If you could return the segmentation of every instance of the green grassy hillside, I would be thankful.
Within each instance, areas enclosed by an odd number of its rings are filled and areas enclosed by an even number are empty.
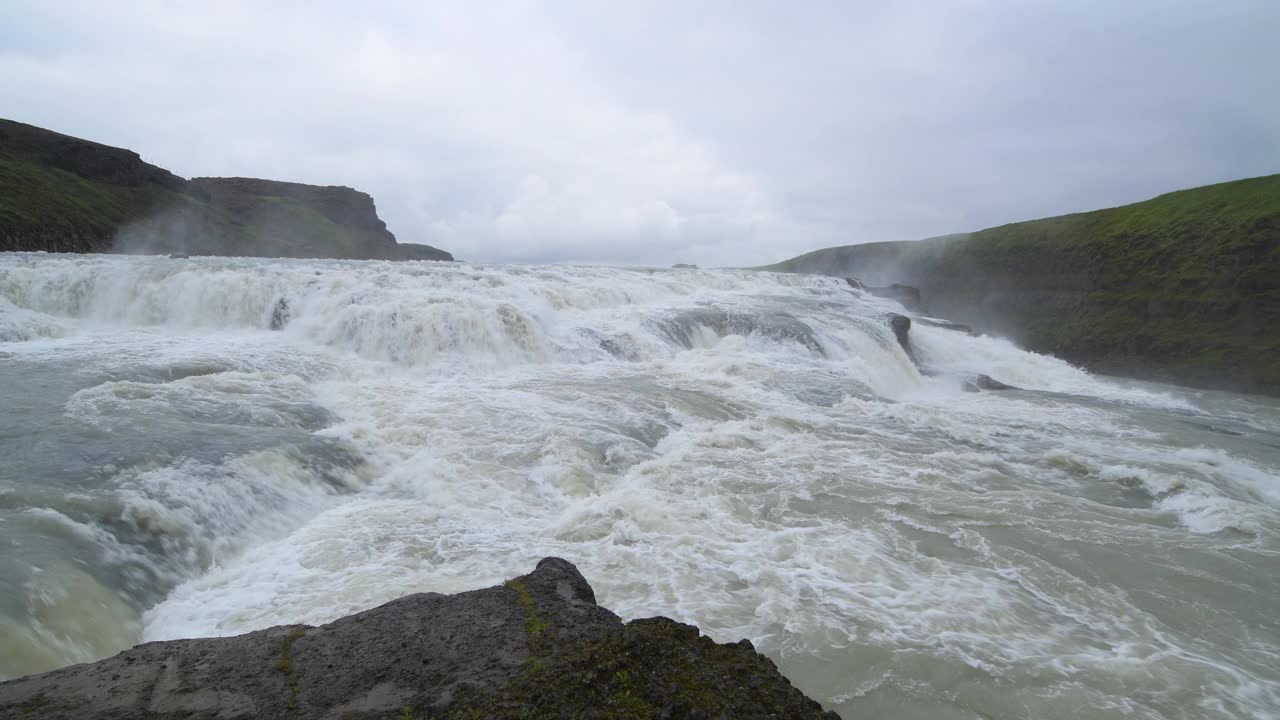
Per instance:
[[[1011,335],[1031,349],[1049,352],[1106,371],[1166,379],[1192,384],[1280,392],[1280,174],[1175,192],[1132,205],[1001,226],[973,233],[907,243],[879,243],[821,250],[789,260],[767,269],[856,276],[875,284],[899,282],[918,286],[930,311]]]
[[[117,229],[148,214],[158,208],[178,201],[178,193],[153,185],[134,187],[89,180],[67,171],[0,153],[0,250],[33,249],[88,252],[108,246]]]
[[[453,259],[448,253],[424,245],[400,246],[378,217],[371,197],[357,190],[244,178],[204,178],[188,181],[142,160],[136,153],[0,119],[0,251],[183,253],[187,254],[368,259]]]
[[[287,257],[390,258],[396,253],[395,241],[386,234],[339,225],[302,201],[270,195],[246,196],[235,205],[225,205],[151,184],[128,186],[86,179],[71,172],[12,157],[0,157],[0,250],[36,250],[76,252],[124,252]]]

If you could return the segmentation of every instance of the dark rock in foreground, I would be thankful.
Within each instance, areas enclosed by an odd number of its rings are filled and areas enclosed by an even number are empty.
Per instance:
[[[320,627],[282,626],[234,637],[147,643],[108,659],[0,684],[0,718],[344,718],[827,718],[839,719],[799,692],[747,641],[721,645],[701,636],[696,628],[660,617],[626,623],[596,603],[592,589],[572,564],[559,558],[546,558],[529,574],[499,586],[455,595],[414,594]]]

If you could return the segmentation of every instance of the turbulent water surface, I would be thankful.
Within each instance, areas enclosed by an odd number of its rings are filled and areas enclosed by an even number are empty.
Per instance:
[[[696,624],[720,641],[749,637],[804,691],[849,718],[1263,718],[1280,716],[1280,413],[1275,401],[1114,381],[998,340],[917,324],[911,333],[924,375],[895,342],[884,313],[902,309],[829,278],[741,272],[0,254],[0,678],[102,657],[142,640],[233,634],[287,622],[321,623],[414,591],[450,592],[491,585],[555,554],[577,563],[607,605],[627,618],[661,614]],[[964,393],[964,379],[979,371],[1023,390]]]

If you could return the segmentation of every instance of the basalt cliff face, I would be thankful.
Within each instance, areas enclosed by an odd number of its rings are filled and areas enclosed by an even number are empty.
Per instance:
[[[247,178],[197,178],[189,181],[144,161],[135,153],[7,120],[0,120],[0,251],[101,252],[364,259],[453,260],[449,253],[424,245],[399,245],[377,213],[371,196],[347,187],[321,186]]]
[[[559,558],[546,558],[531,573],[494,587],[455,595],[415,594],[320,627],[298,625],[272,628],[235,637],[147,643],[100,662],[75,666],[0,684],[0,719],[211,718],[451,719],[506,718],[698,718],[702,719],[807,718],[840,719],[795,689],[748,641],[718,645],[694,628],[662,617],[626,622],[596,603],[593,590],[573,565]]]
[[[874,243],[818,250],[762,269],[856,277],[870,285],[908,284],[917,288],[928,312],[1013,338],[1032,350],[1051,353],[1099,371],[1205,387],[1280,394],[1280,191],[1280,174],[1175,192],[1128,206],[1007,225],[971,233],[911,242]]]

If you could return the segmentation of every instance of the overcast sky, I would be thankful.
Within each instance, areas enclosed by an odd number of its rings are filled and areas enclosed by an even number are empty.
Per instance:
[[[1280,0],[957,0],[854,2],[573,0],[534,2],[192,2],[0,1],[0,116],[139,151],[144,158],[184,176],[237,175],[352,186],[373,194],[381,215],[401,241],[432,243],[470,261],[747,265],[775,261],[823,246],[930,236],[1140,200],[1169,190],[1280,171]]]

